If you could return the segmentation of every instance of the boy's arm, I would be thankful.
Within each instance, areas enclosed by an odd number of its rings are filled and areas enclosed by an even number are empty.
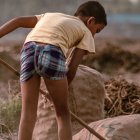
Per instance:
[[[9,33],[20,27],[27,28],[32,28],[36,25],[37,21],[38,21],[36,16],[31,16],[27,17],[21,17],[15,18],[9,21],[0,27],[0,38]]]
[[[80,63],[83,57],[83,56],[88,52],[82,49],[76,48],[75,48],[73,52],[71,60],[68,65],[69,69],[67,76],[68,84],[69,86],[71,82],[75,76],[78,66]]]

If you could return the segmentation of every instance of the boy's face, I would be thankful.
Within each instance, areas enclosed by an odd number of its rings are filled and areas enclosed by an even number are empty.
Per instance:
[[[94,17],[90,17],[87,21],[87,25],[86,23],[87,28],[91,31],[93,38],[95,35],[95,34],[100,32],[105,26],[104,24],[99,23],[95,23],[95,21]]]

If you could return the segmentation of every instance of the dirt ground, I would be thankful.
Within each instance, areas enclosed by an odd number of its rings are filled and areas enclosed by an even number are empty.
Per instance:
[[[82,64],[86,65],[99,71],[103,76],[108,97],[105,101],[105,109],[106,117],[113,117],[119,115],[131,113],[135,112],[136,113],[140,113],[139,106],[140,108],[140,100],[139,102],[140,96],[140,60],[140,39],[121,38],[117,37],[116,38],[112,37],[104,38],[106,37],[99,37],[95,39],[96,47],[96,54],[87,55],[83,59]],[[19,61],[20,51],[22,46],[22,42],[14,42],[6,41],[0,44],[0,57],[12,66],[19,71],[20,67]],[[10,97],[14,94],[12,91],[15,91],[20,88],[15,86],[14,81],[18,80],[18,77],[16,76],[10,71],[2,65],[0,63],[0,99],[4,101]],[[9,139],[11,135],[3,134],[0,139]],[[120,80],[113,80],[115,79],[122,79]],[[117,102],[113,102],[117,100]],[[121,99],[120,97],[121,94]]]

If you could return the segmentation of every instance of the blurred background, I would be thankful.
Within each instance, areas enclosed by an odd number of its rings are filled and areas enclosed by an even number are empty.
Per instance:
[[[122,36],[130,37],[134,37],[138,38],[140,33],[140,27],[139,29],[140,19],[140,0],[96,0],[98,1],[104,6],[108,16],[108,27],[101,34],[105,36],[110,35]],[[48,12],[62,12],[73,15],[78,6],[82,3],[86,1],[87,0],[69,0],[71,1],[63,0],[42,0],[38,1],[30,0],[3,0],[5,1],[0,1],[0,24],[2,24],[9,20],[10,19],[19,16],[34,15],[43,13]],[[16,39],[17,41],[17,35],[15,38],[15,33],[18,33],[18,38],[23,38],[23,37],[25,33],[25,36],[27,31],[23,30],[20,30],[8,35],[8,39]],[[3,38],[7,40],[7,37]],[[133,25],[133,26],[130,25],[134,24]]]

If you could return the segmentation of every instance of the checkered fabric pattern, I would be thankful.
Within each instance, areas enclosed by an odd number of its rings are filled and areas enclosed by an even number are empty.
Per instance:
[[[68,69],[65,64],[66,60],[64,55],[60,48],[49,44],[43,44],[35,42],[29,42],[27,43],[26,43],[21,51],[21,63],[20,80],[22,82],[26,81],[29,79],[35,74],[37,74],[43,77],[46,77],[51,80],[59,80],[65,77],[67,77],[66,76]]]

